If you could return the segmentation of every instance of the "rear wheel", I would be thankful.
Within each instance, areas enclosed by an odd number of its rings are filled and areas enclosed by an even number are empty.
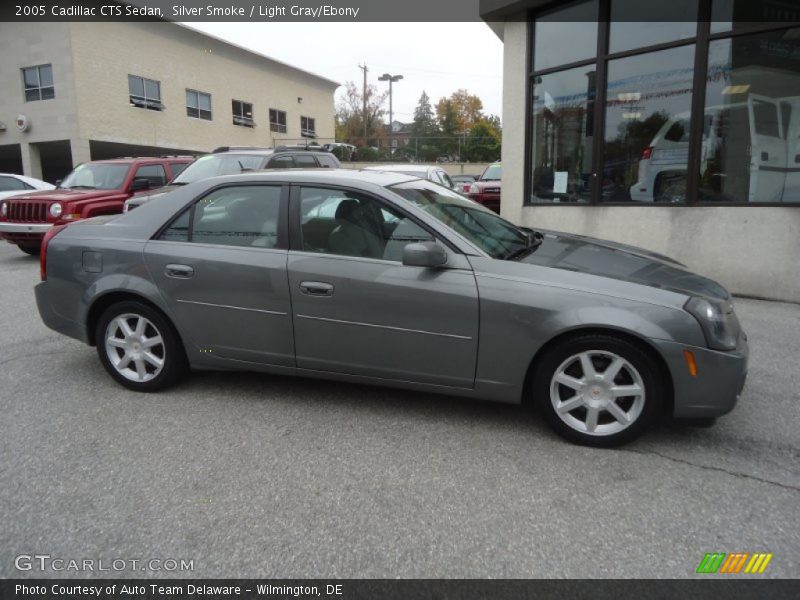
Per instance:
[[[534,375],[534,401],[549,425],[562,437],[579,444],[598,447],[612,447],[626,443],[637,437],[648,427],[659,412],[663,399],[663,385],[658,367],[650,355],[633,343],[608,335],[584,335],[562,341],[548,353],[538,366]]]
[[[188,371],[187,362],[181,342],[171,323],[160,313],[147,305],[136,301],[124,301],[113,305],[104,311],[97,323],[95,337],[98,354],[103,365],[112,377],[125,387],[136,391],[149,392],[161,390],[177,382]]]
[[[40,253],[41,245],[26,245],[18,244],[18,248],[23,252],[29,255],[38,256]]]

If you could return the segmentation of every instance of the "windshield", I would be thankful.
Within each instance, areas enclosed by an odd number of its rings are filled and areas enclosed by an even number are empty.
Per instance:
[[[258,155],[234,154],[227,153],[202,156],[193,162],[170,182],[174,185],[187,184],[214,176],[237,174],[245,170],[259,169],[265,157]]]
[[[530,240],[527,234],[493,212],[470,200],[441,186],[421,180],[392,185],[388,188],[455,231],[494,258],[508,258],[531,246]]]
[[[89,163],[79,165],[64,179],[60,186],[61,188],[72,189],[96,189],[109,190],[121,188],[125,180],[126,175],[130,167],[129,163],[118,164],[98,163]]]
[[[480,180],[485,181],[497,181],[501,180],[502,176],[502,168],[500,164],[495,164],[489,166],[480,177]]]

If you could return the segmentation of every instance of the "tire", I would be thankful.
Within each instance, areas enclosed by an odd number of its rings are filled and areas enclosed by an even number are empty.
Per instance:
[[[135,301],[124,301],[112,305],[103,312],[96,325],[95,336],[98,355],[103,366],[118,383],[132,390],[142,392],[155,392],[166,388],[178,382],[188,372],[188,363],[182,343],[172,324],[158,311],[145,304]],[[127,334],[123,327],[123,320],[127,327]],[[110,338],[117,340],[111,343]]]
[[[41,245],[25,245],[19,244],[18,247],[21,251],[29,255],[34,256],[39,256],[41,248]]]
[[[586,334],[564,340],[548,351],[535,370],[533,380],[533,403],[554,431],[573,443],[595,447],[610,448],[630,442],[643,433],[660,413],[665,387],[659,367],[651,355],[637,345],[612,335],[598,334]],[[617,373],[609,380],[611,367]]]

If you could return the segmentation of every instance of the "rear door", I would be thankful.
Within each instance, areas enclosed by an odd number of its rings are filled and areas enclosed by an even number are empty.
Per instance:
[[[782,202],[800,202],[800,97],[782,98],[781,105],[781,111],[787,146],[787,168],[785,184],[782,198]]]
[[[786,142],[784,138],[781,112],[778,100],[762,96],[751,94],[748,99],[748,108],[751,137],[750,187],[749,202],[780,202],[785,182],[787,163],[787,153]]]
[[[187,332],[196,351],[234,360],[290,367],[294,367],[294,349],[289,296],[286,274],[288,189],[279,185],[239,184],[212,189],[181,214],[144,248],[146,264],[172,314],[183,332]]]

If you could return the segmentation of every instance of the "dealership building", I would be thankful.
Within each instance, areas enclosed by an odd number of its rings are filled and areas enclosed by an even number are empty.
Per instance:
[[[504,41],[503,166],[502,214],[514,222],[535,227],[572,232],[637,245],[666,254],[723,283],[736,294],[800,302],[800,10],[797,3],[780,0],[675,0],[659,3],[636,0],[480,0],[481,16]],[[570,258],[580,265],[585,247],[576,247]]]
[[[53,182],[66,174],[76,164],[90,160],[124,156],[199,153],[224,145],[272,146],[312,139],[331,141],[334,136],[334,91],[340,84],[181,25],[167,22],[149,23],[124,22],[106,23],[4,23],[0,27],[0,172],[16,172]]]

